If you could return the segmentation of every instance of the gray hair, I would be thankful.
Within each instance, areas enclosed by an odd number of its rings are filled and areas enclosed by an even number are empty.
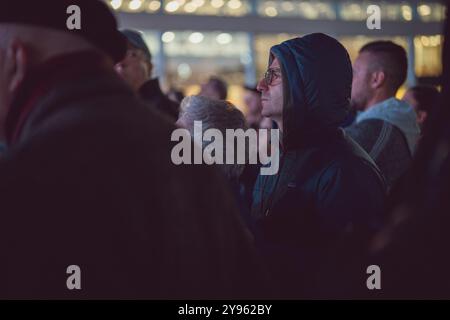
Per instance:
[[[246,130],[247,126],[245,118],[242,112],[231,103],[223,100],[217,100],[201,96],[190,96],[183,99],[181,103],[181,109],[179,117],[179,121],[183,123],[183,126],[190,131],[193,136],[194,125],[194,121],[202,121],[202,131],[204,132],[209,129],[217,129],[226,137],[226,129],[241,129]],[[231,180],[239,178],[245,168],[245,164],[237,164],[235,160],[235,164],[222,164],[218,166],[225,174]],[[203,141],[203,149],[212,142],[210,141]],[[226,157],[226,144],[224,140],[224,160]],[[235,156],[236,158],[236,149]]]

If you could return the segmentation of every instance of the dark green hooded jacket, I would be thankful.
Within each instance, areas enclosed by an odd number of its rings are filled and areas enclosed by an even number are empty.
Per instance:
[[[280,167],[277,175],[259,176],[254,189],[252,215],[256,222],[255,238],[262,255],[271,271],[279,296],[287,298],[346,297],[355,295],[357,290],[366,289],[366,263],[363,259],[367,240],[382,224],[382,212],[385,194],[384,182],[377,167],[364,150],[348,137],[339,126],[347,119],[352,79],[352,67],[347,51],[337,40],[323,34],[316,33],[284,42],[271,48],[269,66],[275,57],[280,64],[283,81],[284,96]]]

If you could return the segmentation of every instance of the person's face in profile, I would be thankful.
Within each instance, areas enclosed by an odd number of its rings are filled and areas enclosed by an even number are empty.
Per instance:
[[[372,94],[373,90],[371,86],[371,79],[370,64],[373,63],[370,53],[366,52],[361,52],[353,63],[353,75],[351,97],[351,102],[353,110],[361,111],[365,110]]]
[[[281,70],[279,62],[277,58],[274,58],[266,73],[264,78],[259,81],[257,88],[261,93],[261,98],[262,110],[261,112],[262,116],[267,117],[274,119],[281,119],[282,115],[283,105],[283,84]]]
[[[118,74],[128,83],[135,92],[137,93],[144,83],[150,79],[152,68],[152,66],[145,54],[142,50],[132,47],[134,46],[129,45],[128,48],[127,53],[124,59],[115,65],[115,69]]]

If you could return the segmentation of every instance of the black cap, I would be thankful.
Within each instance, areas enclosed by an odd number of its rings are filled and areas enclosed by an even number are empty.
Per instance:
[[[8,23],[39,26],[50,28],[77,34],[86,39],[113,58],[115,62],[122,60],[126,53],[126,41],[122,34],[118,31],[116,19],[111,11],[103,1],[97,0],[56,0],[22,1],[14,0],[3,6],[0,11],[0,23]],[[73,11],[68,12],[68,8],[73,5],[80,7],[81,29],[68,30],[67,22]]]
[[[150,62],[151,60],[151,54],[149,49],[144,39],[144,37],[143,33],[137,30],[129,29],[124,29],[120,31],[127,39],[130,44],[134,47],[143,51],[148,59]]]

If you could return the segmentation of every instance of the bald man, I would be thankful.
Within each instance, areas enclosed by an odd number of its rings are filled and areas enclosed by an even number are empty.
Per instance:
[[[258,268],[247,232],[243,228],[231,195],[218,173],[199,166],[175,166],[171,161],[171,133],[175,128],[141,102],[134,93],[114,71],[114,64],[124,58],[127,44],[117,30],[116,20],[101,0],[43,0],[29,3],[26,11],[18,4],[12,3],[0,12],[0,129],[9,149],[0,161],[0,298],[8,299],[21,298],[49,299],[162,298],[180,299],[193,298],[235,298],[254,297],[252,291],[261,292],[253,274]],[[75,32],[67,30],[64,19],[67,5],[74,3],[80,6],[83,19],[82,30]]]

